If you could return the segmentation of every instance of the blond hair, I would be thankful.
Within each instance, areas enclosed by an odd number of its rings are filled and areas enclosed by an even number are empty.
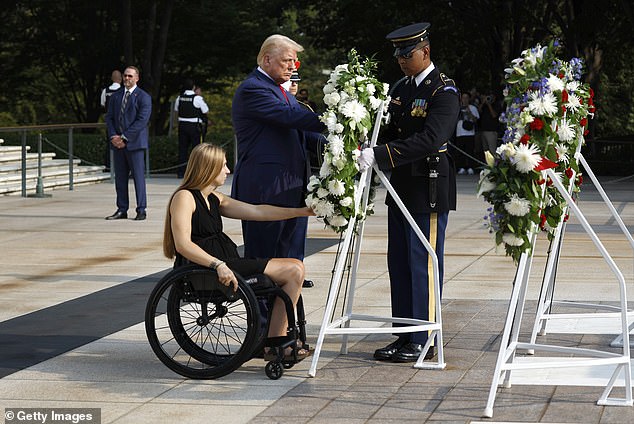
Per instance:
[[[296,53],[304,51],[304,48],[299,44],[288,37],[279,34],[275,34],[268,37],[263,43],[260,49],[260,51],[257,57],[257,62],[259,66],[262,66],[265,54],[274,57],[280,55],[284,50],[293,49]]]
[[[173,197],[179,190],[200,190],[211,185],[222,171],[225,161],[225,152],[223,148],[207,143],[202,143],[193,148],[189,158],[182,182],[170,198],[167,205],[167,209],[164,227],[163,250],[164,255],[170,259],[174,258],[176,254],[175,244],[171,226],[171,219],[170,208]]]

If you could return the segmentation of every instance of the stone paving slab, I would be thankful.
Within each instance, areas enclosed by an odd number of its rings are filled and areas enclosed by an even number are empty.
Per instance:
[[[480,219],[488,205],[474,196],[476,177],[460,176],[459,182],[459,210],[450,214],[443,299],[444,350],[447,367],[443,370],[416,370],[409,365],[374,361],[372,351],[392,340],[390,335],[351,336],[348,355],[339,355],[340,337],[326,337],[316,377],[308,378],[309,359],[292,368],[278,381],[266,379],[263,361],[254,359],[223,379],[203,381],[187,380],[173,373],[157,360],[146,341],[143,323],[137,322],[103,335],[0,379],[0,407],[101,407],[103,423],[207,423],[214,420],[225,423],[503,423],[619,423],[634,422],[634,408],[596,406],[603,387],[576,385],[538,385],[514,384],[509,388],[498,387],[493,419],[482,418],[491,383],[515,270],[512,260],[497,253]],[[166,201],[179,182],[170,178],[148,179],[149,201],[148,220],[109,222],[102,219],[114,211],[114,187],[108,183],[77,187],[72,191],[54,189],[52,198],[38,199],[9,196],[0,198],[0,326],[18,317],[27,321],[46,308],[66,304],[143,277],[165,271],[172,265],[160,252]],[[605,264],[574,216],[569,222],[557,282],[557,294],[568,299],[614,303],[619,289],[606,278]],[[386,236],[384,190],[378,192],[375,215],[366,224],[354,312],[383,316],[389,315],[389,288],[385,257]],[[314,345],[321,324],[338,238],[312,217],[309,226],[309,245],[316,251],[306,259],[308,277],[316,281],[316,287],[304,292],[309,342]],[[581,194],[579,204],[632,284],[633,251],[613,222],[595,189],[589,186]],[[547,242],[539,237],[520,339],[526,339],[530,334]],[[611,183],[607,180],[604,187],[628,226],[634,226],[634,181]],[[549,333],[538,341],[614,351],[606,346],[614,336],[597,334]],[[225,230],[239,245],[242,240],[239,220],[224,220]],[[124,316],[142,313],[113,305],[103,312]],[[78,315],[75,325],[97,331],[100,323],[82,322]],[[616,388],[616,395],[623,396],[623,388]]]

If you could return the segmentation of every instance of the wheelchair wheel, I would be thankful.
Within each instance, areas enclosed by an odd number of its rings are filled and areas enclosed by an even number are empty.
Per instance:
[[[278,361],[271,361],[266,364],[265,368],[265,372],[268,378],[274,380],[281,378],[284,372],[283,364]]]
[[[170,369],[183,376],[195,379],[208,379],[219,378],[232,372],[250,358],[260,325],[257,301],[250,287],[238,276],[238,290],[234,293],[231,289],[218,282],[215,270],[193,265],[173,270],[161,279],[151,294],[146,307],[145,318],[146,333],[150,344],[157,357]]]

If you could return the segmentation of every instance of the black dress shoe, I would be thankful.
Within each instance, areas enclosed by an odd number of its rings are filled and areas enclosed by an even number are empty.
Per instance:
[[[409,344],[407,340],[403,338],[398,338],[397,340],[382,348],[375,350],[374,354],[374,358],[378,360],[391,360],[394,354],[400,350],[404,345]]]
[[[141,220],[145,220],[147,216],[146,213],[147,212],[138,212],[134,220],[140,221]]]
[[[127,219],[127,212],[117,211],[113,214],[114,215],[108,216],[104,219],[108,220]]]
[[[416,362],[420,356],[422,352],[424,345],[415,343],[408,343],[403,346],[391,357],[394,362]],[[434,355],[434,347],[430,345],[430,347],[424,358],[426,360],[431,359]]]
[[[311,280],[304,280],[302,286],[304,288],[310,288],[314,287],[314,282]]]

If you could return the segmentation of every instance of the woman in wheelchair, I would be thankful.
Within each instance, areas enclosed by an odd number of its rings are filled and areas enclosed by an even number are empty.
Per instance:
[[[221,284],[232,288],[234,292],[238,289],[238,281],[233,271],[246,278],[256,274],[265,274],[281,288],[296,306],[304,279],[304,265],[300,260],[289,258],[241,258],[237,252],[236,245],[223,231],[221,216],[243,220],[266,221],[281,220],[304,216],[313,216],[314,212],[309,207],[297,208],[278,207],[270,205],[254,205],[239,201],[217,191],[218,186],[223,185],[230,171],[227,166],[224,149],[208,143],[202,143],[192,150],[182,182],[169,201],[165,220],[163,250],[166,257],[175,259],[175,268],[193,263],[215,269]],[[268,338],[283,337],[287,335],[288,325],[287,311],[281,298],[276,296],[272,309],[268,331]],[[309,355],[310,351],[298,347],[294,353],[288,347],[283,356],[303,359]],[[264,360],[274,360],[275,350],[264,352]]]

